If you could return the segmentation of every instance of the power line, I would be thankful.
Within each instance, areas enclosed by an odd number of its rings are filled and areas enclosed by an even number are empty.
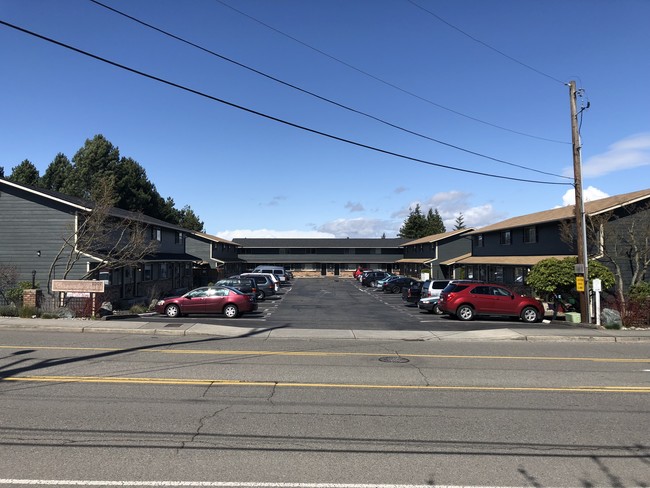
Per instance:
[[[473,36],[447,21],[435,13],[428,9],[423,7],[412,0],[406,0],[416,7],[426,12],[448,26],[474,41],[482,45],[508,59],[536,73],[563,85],[567,84],[566,83],[552,76],[529,65],[507,54],[479,39]]]
[[[507,180],[538,184],[555,185],[571,185],[568,183],[564,183],[518,178],[459,168],[408,156],[398,153],[337,136],[304,126],[282,119],[218,98],[199,91],[132,68],[53,39],[7,22],[0,19],[1,24],[27,34],[65,48],[110,65],[138,75],[223,104],[279,123],[328,138],[380,153],[428,165],[465,173]]]
[[[371,119],[391,127],[402,131],[460,151],[497,162],[519,168],[550,176],[569,179],[568,177],[528,167],[493,157],[452,144],[414,131],[392,123],[380,118],[359,110],[350,107],[312,92],[282,80],[244,64],[183,38],[162,29],[100,2],[97,0],[89,0],[90,2],[131,20],[137,23],[195,48],[276,82],[294,89],[336,106]]]
[[[495,128],[515,134],[539,140],[560,144],[572,144],[569,142],[547,138],[526,133],[488,122],[478,118],[468,115],[435,102],[376,76],[306,43],[240,10],[220,0],[215,1],[261,25],[310,49],[328,58],[396,90],[441,109],[470,120]]]

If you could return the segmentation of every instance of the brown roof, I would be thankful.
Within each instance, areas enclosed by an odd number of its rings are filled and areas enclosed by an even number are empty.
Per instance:
[[[463,258],[459,258],[452,262],[446,262],[440,264],[479,264],[502,265],[532,266],[545,259],[555,258],[556,259],[563,259],[567,257],[575,257],[575,255],[559,255],[555,256],[547,255],[535,256],[470,256]]]
[[[190,231],[191,234],[201,237],[214,242],[229,244],[239,247],[242,245],[213,235],[200,232],[196,231]]]
[[[437,242],[442,240],[459,234],[466,233],[470,232],[474,230],[473,228],[463,228],[443,233],[426,236],[415,240],[404,243],[402,246],[407,246],[421,244]]]
[[[481,228],[470,233],[471,235],[504,229],[508,229],[574,218],[574,209],[575,205],[571,205],[534,213],[512,218]],[[647,189],[638,191],[614,196],[591,201],[585,203],[585,213],[588,215],[595,215],[606,212],[625,205],[629,205],[650,198],[650,189]]]

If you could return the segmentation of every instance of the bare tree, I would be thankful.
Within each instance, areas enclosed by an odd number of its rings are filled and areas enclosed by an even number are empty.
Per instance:
[[[636,285],[645,280],[650,266],[650,204],[642,205],[627,205],[601,214],[589,216],[586,220],[586,228],[589,254],[610,267],[614,273],[616,281],[616,296],[621,306],[625,309],[626,299],[626,291],[632,286]],[[575,246],[575,224],[571,221],[565,221],[560,224],[560,233],[562,240],[568,244]]]
[[[90,277],[96,270],[104,268],[117,268],[135,266],[148,255],[157,251],[159,242],[147,238],[147,226],[143,222],[141,214],[119,211],[113,207],[115,200],[112,178],[106,178],[100,184],[90,212],[78,212],[76,228],[62,238],[62,244],[50,267],[48,278],[48,292],[55,269],[58,265],[63,265],[62,276],[65,280],[80,260],[89,256],[99,260],[97,267],[83,275],[83,279]]]
[[[6,299],[7,299],[6,292],[17,284],[18,278],[18,272],[16,267],[12,265],[7,265],[0,263],[0,295]]]

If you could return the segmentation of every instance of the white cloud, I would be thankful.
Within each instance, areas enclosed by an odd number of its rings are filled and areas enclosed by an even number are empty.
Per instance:
[[[650,133],[646,132],[630,136],[609,146],[608,151],[591,157],[584,161],[583,160],[582,173],[583,178],[603,176],[610,173],[633,168],[650,165]],[[565,171],[571,175],[574,173],[571,167]]]
[[[218,231],[215,235],[227,240],[232,240],[235,238],[332,238],[336,236],[326,232],[322,232],[315,230],[289,230],[281,231],[269,229],[239,229],[235,230]]]
[[[593,186],[589,186],[589,187],[585,189],[583,187],[583,201],[591,201],[609,197],[610,195]],[[575,203],[575,190],[572,188],[565,193],[562,198],[563,202],[563,206],[574,205]]]
[[[450,191],[435,194],[423,202],[415,201],[410,203],[408,207],[399,210],[391,215],[392,218],[400,219],[398,229],[409,215],[410,209],[414,209],[418,203],[423,214],[427,214],[430,208],[438,211],[448,232],[455,227],[457,216],[462,212],[465,226],[478,228],[488,225],[505,218],[504,212],[497,212],[490,203],[476,206],[471,206],[469,202],[471,194],[460,191]]]
[[[356,203],[349,201],[345,204],[345,208],[349,210],[351,212],[360,212],[365,210],[362,204],[357,202],[358,203]]]
[[[367,238],[380,237],[384,234],[389,238],[395,238],[400,227],[395,222],[391,221],[377,219],[357,218],[352,219],[337,219],[318,226],[317,230],[321,232],[330,234],[338,238],[343,238],[347,237],[354,238]]]
[[[463,219],[466,227],[480,228],[489,225],[506,218],[504,213],[496,211],[491,204],[485,204],[480,206],[468,207],[461,211],[463,215]],[[451,217],[445,218],[443,216],[443,221],[448,231],[453,229],[455,226],[456,217],[458,216],[458,212]]]

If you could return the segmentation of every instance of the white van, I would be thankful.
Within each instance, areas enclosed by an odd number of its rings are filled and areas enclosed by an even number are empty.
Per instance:
[[[288,281],[286,273],[284,267],[280,266],[262,265],[256,267],[253,271],[253,273],[268,273],[272,274],[277,277],[280,282],[284,283]]]

